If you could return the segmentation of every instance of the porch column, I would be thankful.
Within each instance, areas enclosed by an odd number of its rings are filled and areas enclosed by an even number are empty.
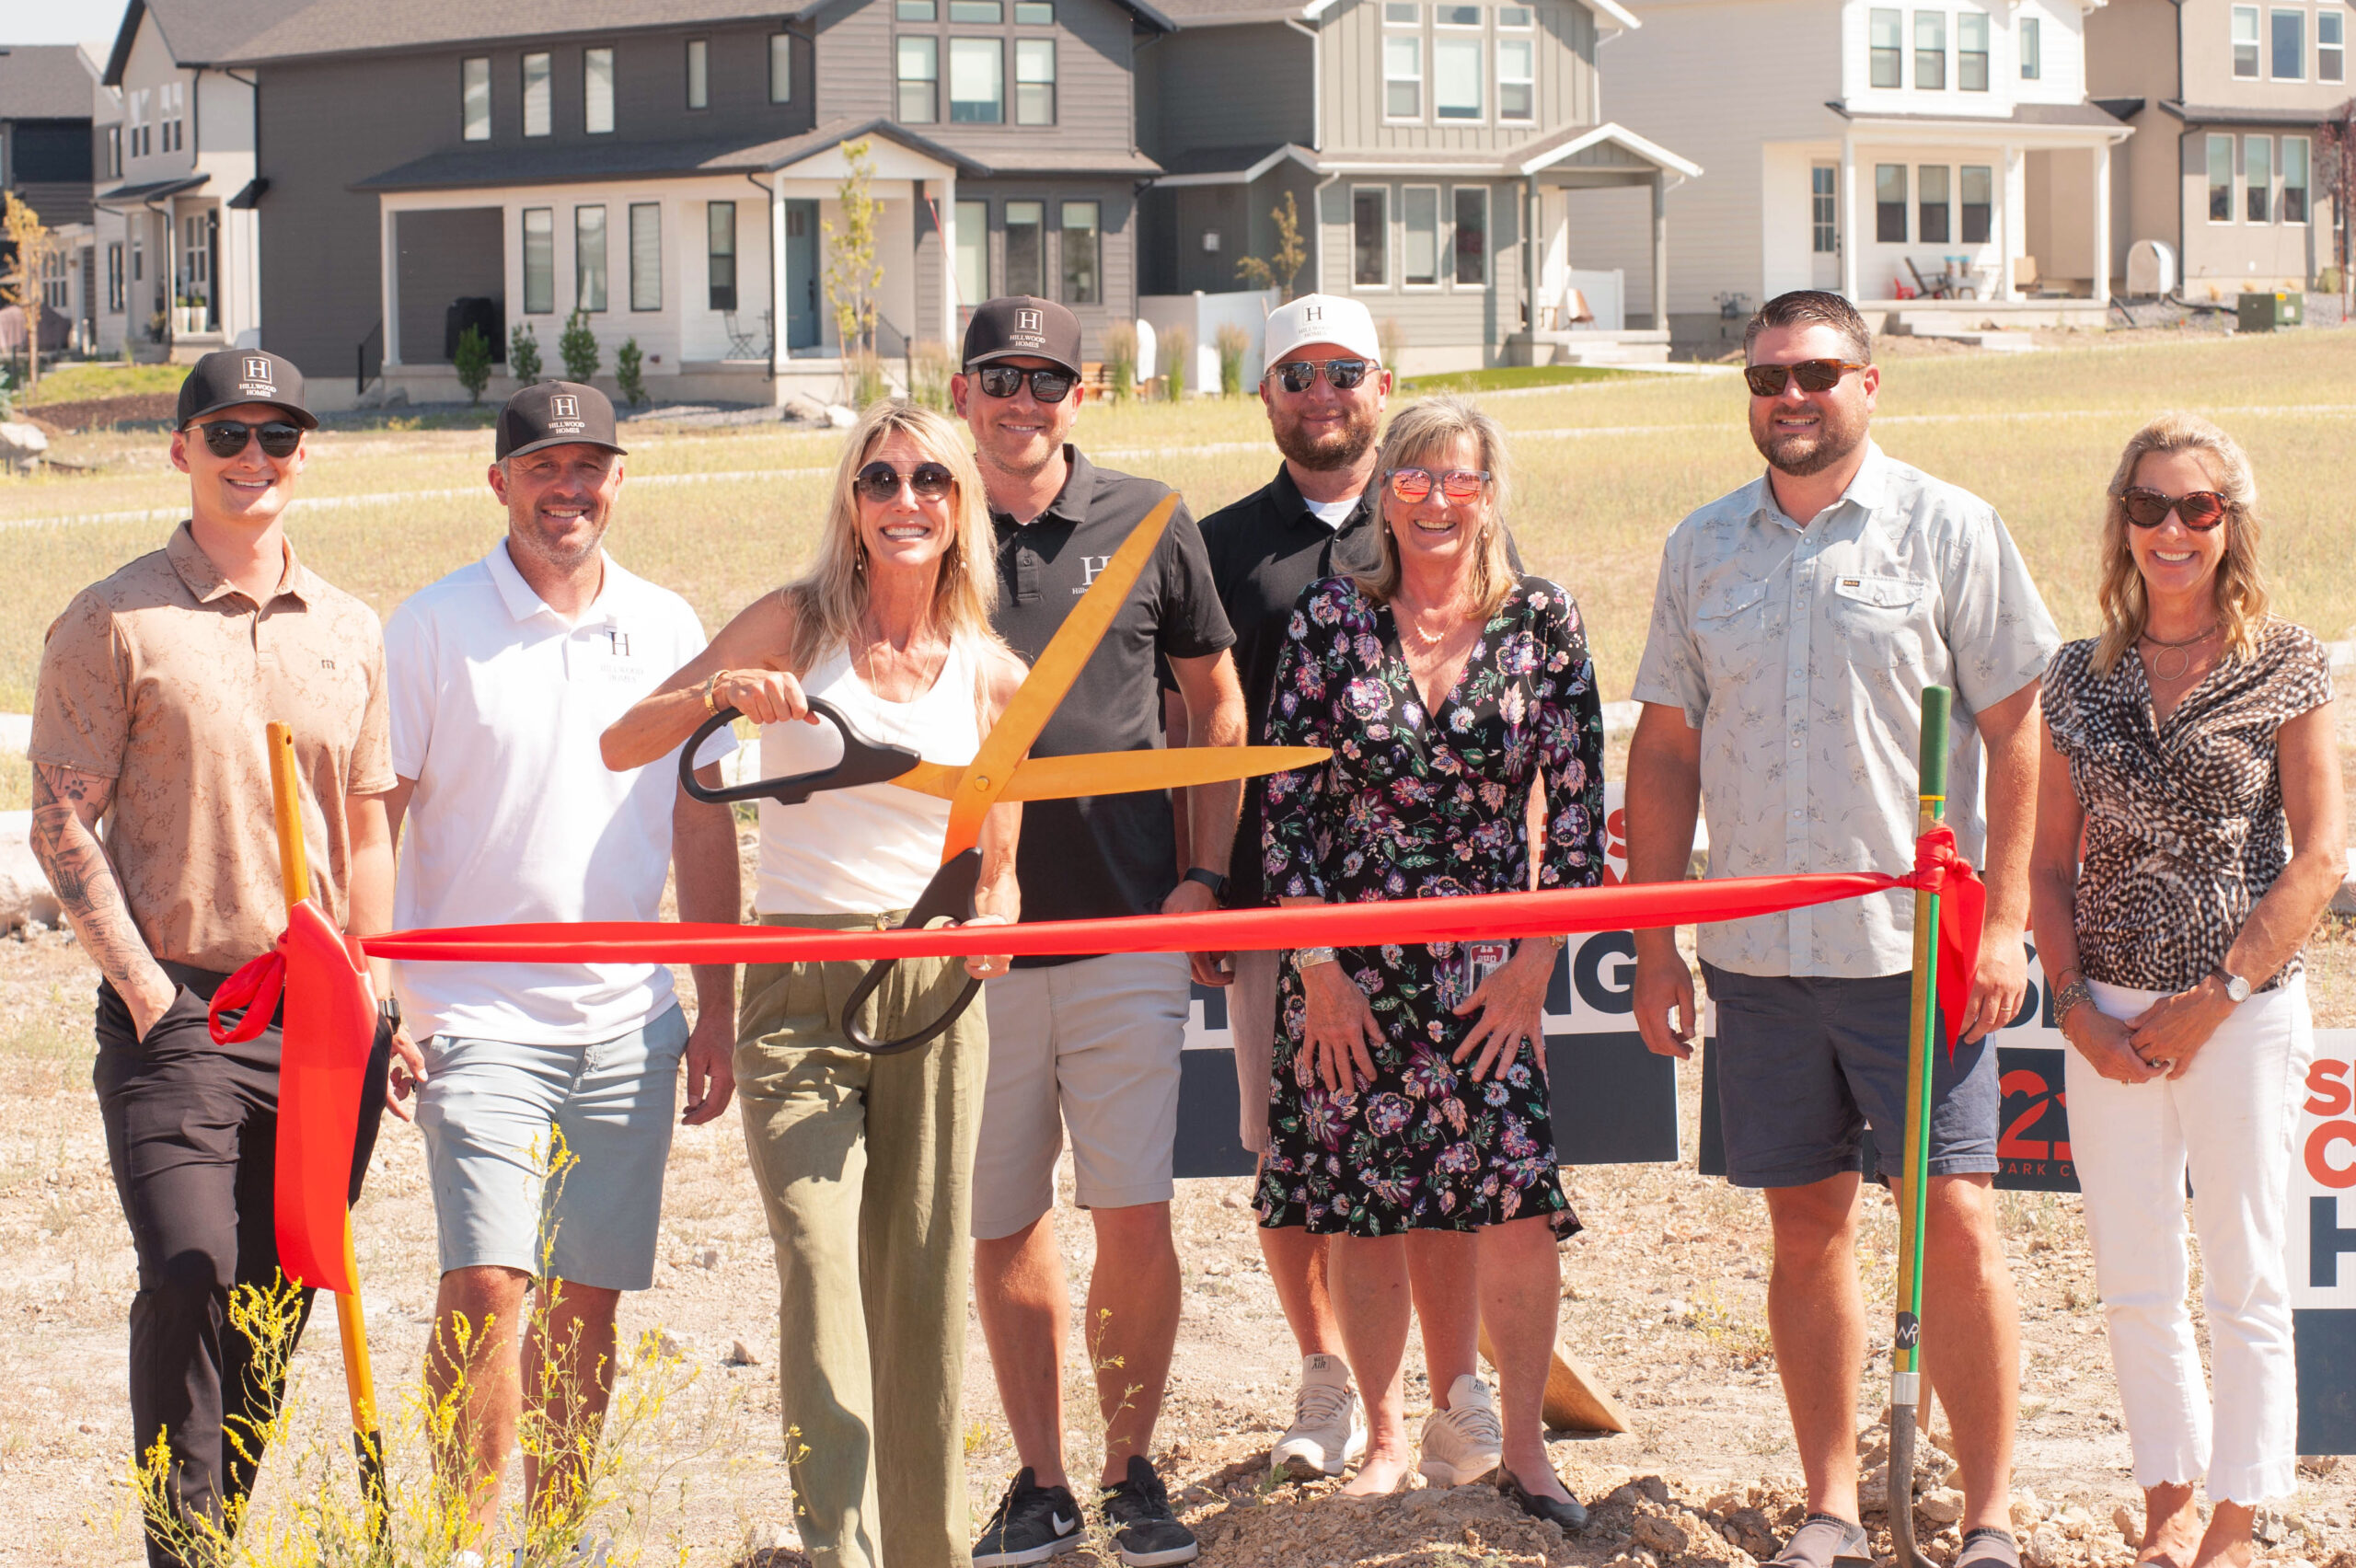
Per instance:
[[[1841,152],[1840,179],[1841,185],[1840,199],[1841,293],[1854,303],[1859,296],[1858,248],[1861,242],[1857,222],[1856,169],[1854,136],[1844,133]]]
[[[2110,271],[2111,214],[2110,183],[2111,146],[2107,141],[2096,145],[2091,155],[2094,160],[2094,255],[2093,296],[2096,301],[2107,304],[2110,298]]]
[[[1668,187],[1666,170],[1656,169],[1651,178],[1652,235],[1651,260],[1655,329],[1666,331],[1669,328],[1666,194]]]
[[[1537,364],[1537,334],[1539,328],[1539,306],[1541,197],[1534,177],[1525,177],[1522,181],[1524,291],[1527,316],[1526,339],[1530,348],[1531,364]]]
[[[2016,297],[2018,282],[2015,261],[2026,253],[2026,202],[2024,187],[2025,162],[2022,150],[2008,144],[2004,150],[2004,180],[2002,189],[2006,240],[2004,263],[2006,297]]]
[[[2011,193],[2015,177],[2015,149],[2007,144],[2001,150],[1998,175],[2000,182],[1994,194],[1996,204],[1996,236],[1999,242],[1998,273],[1993,293],[1996,298],[2008,301],[2016,297],[2016,278],[2015,259],[2019,250],[2013,213]]]
[[[780,352],[787,323],[787,302],[790,296],[785,258],[786,224],[781,174],[774,174],[769,190],[769,226],[770,294],[768,352],[773,397],[780,361],[786,357]]]
[[[953,355],[962,351],[958,322],[960,305],[981,303],[961,301],[957,276],[956,183],[953,168],[943,180],[938,181],[939,230],[942,255],[941,321],[941,339]],[[1135,214],[1132,211],[1132,220],[1134,236]]]
[[[380,366],[390,367],[401,364],[398,329],[398,252],[397,235],[398,213],[388,208],[380,197],[380,313],[383,341]]]

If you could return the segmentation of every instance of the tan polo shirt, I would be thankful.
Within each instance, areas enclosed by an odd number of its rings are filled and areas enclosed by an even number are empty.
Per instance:
[[[34,704],[29,758],[117,780],[103,840],[137,927],[159,961],[227,972],[271,947],[285,920],[264,725],[278,719],[293,726],[313,889],[338,925],[346,920],[351,847],[345,799],[393,789],[383,646],[378,618],[367,605],[307,571],[289,546],[284,573],[267,604],[259,606],[223,577],[182,523],[166,545],[80,593],[48,631]]]

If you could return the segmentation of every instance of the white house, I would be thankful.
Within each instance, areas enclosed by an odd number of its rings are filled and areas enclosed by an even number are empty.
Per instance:
[[[1678,146],[1710,170],[1669,195],[1681,242],[1669,255],[1669,313],[1676,339],[1687,347],[1737,333],[1750,307],[1796,287],[1839,290],[1880,325],[1902,307],[1913,322],[1946,314],[1970,325],[2073,321],[2099,327],[2107,304],[2110,152],[2131,129],[2085,96],[2085,17],[2106,0],[1949,0],[1894,6],[1865,0],[1629,0],[1645,25],[1611,44],[1612,118],[1640,133]]]

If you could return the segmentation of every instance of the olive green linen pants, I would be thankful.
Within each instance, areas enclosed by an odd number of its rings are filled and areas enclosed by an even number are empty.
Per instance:
[[[948,1032],[915,1051],[873,1057],[845,1043],[835,1021],[864,966],[839,963],[747,965],[734,1062],[743,1127],[773,1239],[780,1288],[780,1390],[796,1516],[805,1551],[822,1568],[970,1568],[970,1531],[960,1409],[967,1314],[970,1186],[987,1055],[985,1010],[978,1000]],[[902,961],[863,1010],[875,1038],[895,1038],[940,1016],[966,981],[962,959]],[[901,916],[761,915],[764,925],[869,930],[895,925]]]

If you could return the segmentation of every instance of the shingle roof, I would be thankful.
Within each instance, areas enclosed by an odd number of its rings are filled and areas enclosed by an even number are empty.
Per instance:
[[[2268,107],[2189,104],[2171,99],[2162,99],[2158,105],[2165,113],[2191,124],[2209,124],[2288,126],[2312,126],[2335,117],[2332,110],[2299,110]]]
[[[0,46],[0,120],[91,119],[96,75],[87,56],[75,45]]]
[[[2120,122],[2106,110],[2091,103],[2067,104],[2018,103],[2009,116],[1883,112],[1834,101],[1825,105],[1844,118],[1863,122],[1889,123],[1929,123],[1999,127],[2005,125],[2097,127],[2117,130]]]

